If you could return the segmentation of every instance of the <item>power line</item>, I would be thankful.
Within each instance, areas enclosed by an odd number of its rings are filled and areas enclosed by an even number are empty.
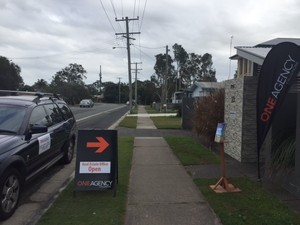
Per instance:
[[[139,47],[149,49],[165,49],[165,46],[157,47],[148,47],[139,45]]]
[[[117,16],[115,8],[113,2],[113,0],[110,0],[112,6],[115,16],[116,19],[117,17]]]
[[[147,0],[145,0],[145,2],[143,12],[141,19],[140,28],[139,26],[139,31],[141,31],[142,26],[145,13],[147,2]]]
[[[140,17],[140,1],[142,0],[139,0],[138,5],[137,16]],[[138,27],[139,29],[140,23],[139,19],[137,25]],[[139,36],[139,38],[140,38],[140,37]]]
[[[133,15],[133,19],[135,16],[136,4],[136,0],[134,0],[134,4]],[[134,22],[134,21],[133,20],[133,22]]]
[[[123,0],[121,0],[121,7],[122,17],[124,17],[123,6]]]
[[[118,17],[116,11],[113,1],[114,0],[110,0],[112,8],[113,8],[113,11],[116,19]],[[118,26],[121,32],[123,32],[122,29],[122,28],[118,22]]]
[[[134,0],[133,14],[133,19],[135,17],[136,5],[136,0]],[[133,20],[132,31],[133,33],[134,28],[135,20]],[[138,19],[138,16],[137,17]]]
[[[155,61],[153,56],[150,56],[146,53],[140,49],[139,49],[141,53],[142,53],[149,58],[154,61]],[[137,48],[134,44],[133,47]],[[142,60],[141,59],[141,61],[142,61]]]
[[[114,31],[115,33],[116,31],[110,19],[109,18],[109,17],[105,8],[102,2],[102,0],[99,0],[100,4],[101,4],[104,11],[109,22],[111,26]]]
[[[142,61],[141,50],[140,48],[139,50],[139,55],[140,61]],[[141,46],[140,39],[140,33],[139,36],[139,46]]]

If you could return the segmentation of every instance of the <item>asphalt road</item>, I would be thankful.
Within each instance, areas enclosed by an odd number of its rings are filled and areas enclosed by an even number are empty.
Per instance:
[[[113,124],[129,110],[128,106],[124,104],[113,104],[95,103],[94,107],[92,108],[87,108],[71,107],[77,122],[77,125],[78,129],[107,129]]]
[[[0,222],[1,225],[33,225],[39,217],[49,206],[55,197],[59,192],[60,184],[66,184],[74,172],[75,166],[75,157],[70,165],[61,165],[58,163],[33,180],[28,183],[20,201],[19,206],[14,215],[6,221]],[[129,108],[124,104],[115,104],[95,103],[94,108],[81,108],[78,106],[70,107],[76,119],[78,130],[83,129],[90,129],[92,130],[97,129],[107,129],[117,122],[118,120],[128,112]]]

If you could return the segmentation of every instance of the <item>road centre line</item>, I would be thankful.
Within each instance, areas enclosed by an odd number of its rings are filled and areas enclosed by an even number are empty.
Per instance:
[[[121,108],[125,107],[127,106],[122,106],[112,109],[102,112],[89,116],[79,119],[76,120],[76,122],[80,122],[87,119],[97,116],[102,114],[111,112],[117,110]]]

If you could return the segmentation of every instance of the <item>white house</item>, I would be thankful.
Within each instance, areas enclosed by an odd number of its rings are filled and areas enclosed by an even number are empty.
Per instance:
[[[219,89],[225,86],[224,85],[223,83],[213,82],[195,82],[189,89],[190,96],[188,97],[196,98],[205,96],[209,96],[212,93],[218,89]]]

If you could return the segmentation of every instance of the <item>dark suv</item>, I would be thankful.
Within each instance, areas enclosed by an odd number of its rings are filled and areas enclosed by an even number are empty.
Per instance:
[[[73,157],[74,151],[76,132],[76,121],[70,109],[65,102],[56,95],[52,94],[47,94],[0,90],[0,188],[0,219],[2,220],[11,216],[16,209],[19,201],[22,189],[27,181],[59,161],[66,164],[71,162]]]

